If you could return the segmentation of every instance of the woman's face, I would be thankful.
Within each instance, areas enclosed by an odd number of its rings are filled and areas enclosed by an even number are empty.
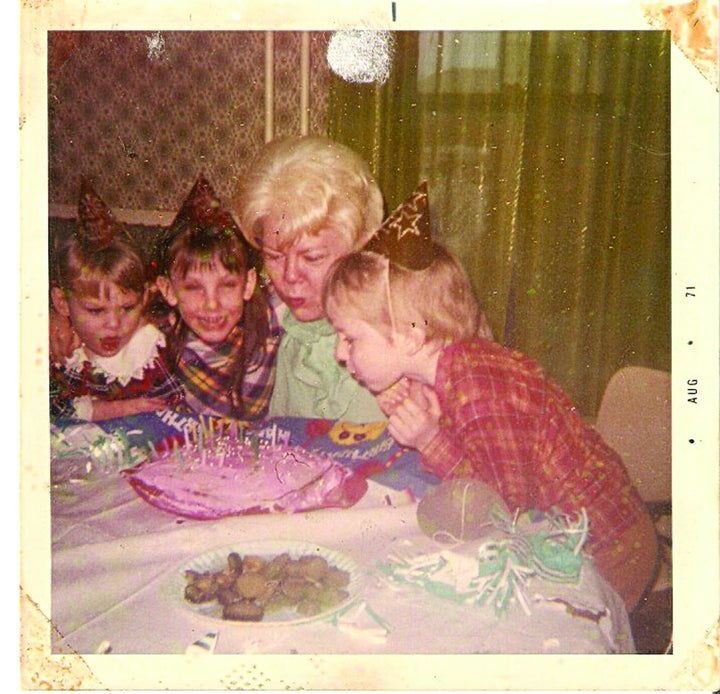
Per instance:
[[[318,320],[324,316],[322,305],[322,291],[324,280],[334,262],[351,251],[350,244],[342,233],[332,228],[321,229],[317,234],[300,236],[289,246],[283,249],[279,248],[270,224],[266,223],[263,234],[263,251],[264,265],[277,293],[293,314],[296,319],[303,322]]]

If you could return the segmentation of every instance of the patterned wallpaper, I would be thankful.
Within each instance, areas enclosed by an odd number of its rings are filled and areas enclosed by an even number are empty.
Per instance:
[[[265,32],[122,32],[88,31],[84,32],[48,32],[49,203],[76,206],[80,173],[89,176],[102,198],[113,208],[173,211],[177,208],[202,170],[224,200],[228,200],[251,158],[265,140]],[[274,32],[275,137],[300,133],[300,56],[301,36],[300,32]],[[324,135],[327,106],[327,65],[325,57],[328,33],[310,32],[310,133]]]

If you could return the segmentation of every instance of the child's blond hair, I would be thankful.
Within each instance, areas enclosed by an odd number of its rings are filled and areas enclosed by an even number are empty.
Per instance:
[[[323,293],[323,306],[326,311],[344,312],[350,310],[387,337],[394,331],[407,333],[418,327],[423,329],[427,343],[457,342],[477,337],[480,320],[480,312],[469,280],[463,268],[453,255],[443,247],[433,243],[433,262],[424,270],[410,270],[388,261],[385,257],[373,252],[355,252],[339,260],[332,268],[325,282]]]
[[[313,235],[325,228],[335,229],[344,235],[351,250],[359,249],[381,224],[383,213],[382,195],[369,167],[362,157],[347,147],[324,137],[307,136],[274,140],[266,145],[250,166],[248,173],[241,182],[232,202],[233,208],[244,236],[253,246],[260,248],[263,238],[263,224],[266,219],[273,221],[279,249],[287,248],[303,234]]]

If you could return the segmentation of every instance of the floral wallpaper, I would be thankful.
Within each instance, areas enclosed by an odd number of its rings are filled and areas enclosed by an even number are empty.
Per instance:
[[[225,201],[231,196],[237,181],[265,138],[265,32],[226,31],[128,32],[98,31],[64,32],[48,32],[48,107],[49,203],[76,206],[80,174],[89,176],[101,197],[112,207],[139,210],[176,210],[202,170]],[[300,32],[274,32],[274,134],[278,136],[300,134]],[[327,66],[325,56],[328,34],[310,32],[310,134],[324,134],[327,105]]]

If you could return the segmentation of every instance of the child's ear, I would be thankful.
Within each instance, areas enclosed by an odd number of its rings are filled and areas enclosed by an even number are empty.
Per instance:
[[[169,306],[174,307],[178,304],[178,300],[171,283],[168,277],[162,275],[156,278],[155,285]]]
[[[247,301],[251,298],[256,286],[257,282],[257,274],[256,269],[252,268],[247,271],[246,278],[245,289],[243,295],[244,301]]]
[[[69,305],[64,290],[59,287],[53,287],[51,290],[51,298],[53,306],[58,313],[66,317],[69,317],[70,313]]]

